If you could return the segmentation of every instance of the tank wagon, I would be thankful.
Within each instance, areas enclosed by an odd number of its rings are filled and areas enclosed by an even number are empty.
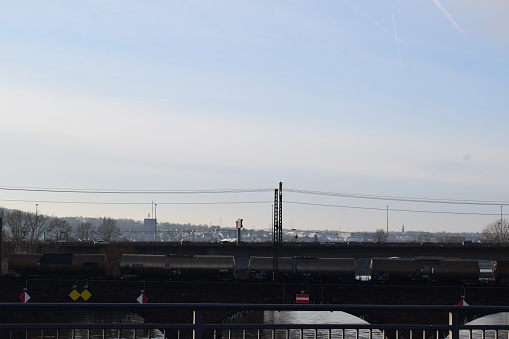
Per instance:
[[[197,255],[193,256],[163,255],[125,254],[121,256],[121,270],[124,277],[155,277],[174,279],[214,280],[233,280],[236,276],[236,268],[234,256]]]
[[[314,281],[329,281],[334,282],[351,281],[355,280],[356,270],[355,258],[319,258],[285,257],[280,257],[278,260],[278,267],[279,277],[288,279]],[[274,262],[272,257],[251,257],[248,265],[249,277],[254,280],[271,280],[273,277],[273,268]]]
[[[438,260],[416,259],[387,259],[375,258],[371,260],[370,275],[372,281],[396,282],[439,283],[479,283],[480,271],[478,260]]]
[[[8,260],[8,265],[9,275],[14,276],[79,276],[94,277],[105,276],[106,268],[106,255],[102,254],[10,254]]]
[[[249,279],[257,281],[273,280],[274,264],[273,257],[267,257],[251,256],[249,260],[248,267],[248,273]],[[278,257],[278,267],[279,277],[284,278],[288,278],[292,276],[293,272],[293,257]]]

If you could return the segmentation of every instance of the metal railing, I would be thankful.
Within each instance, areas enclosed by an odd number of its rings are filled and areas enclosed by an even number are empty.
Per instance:
[[[484,339],[490,336],[496,339],[507,336],[509,332],[509,324],[485,325],[474,325],[465,323],[468,318],[477,315],[504,312],[509,312],[509,306],[442,306],[414,305],[410,306],[398,305],[352,305],[330,304],[183,304],[154,303],[150,304],[70,303],[0,303],[0,338],[7,338],[132,338],[153,338],[156,329],[165,338],[314,338],[369,339],[380,338],[403,339],[432,338],[437,339],[446,338],[455,339],[476,337]],[[444,314],[443,324],[402,324],[392,323],[316,324],[303,323],[295,324],[233,323],[222,321],[216,315],[246,314],[255,311],[325,311],[334,312],[341,311],[353,314],[376,314],[380,312],[415,312]],[[55,323],[23,322],[24,315],[42,312],[63,311],[68,313],[85,311],[106,310],[113,312],[117,310],[128,311],[139,314],[176,315],[175,311],[188,318],[178,318],[179,321],[136,324],[123,323],[107,324],[87,323]],[[212,314],[216,314],[214,321],[206,321]],[[5,318],[12,321],[5,322]]]

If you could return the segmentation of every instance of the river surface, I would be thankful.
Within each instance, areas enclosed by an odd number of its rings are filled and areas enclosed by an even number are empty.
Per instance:
[[[362,324],[367,324],[367,322],[357,317],[344,312],[312,311],[265,311],[263,312],[256,312],[239,319],[238,323],[256,323],[261,320],[264,324]],[[289,331],[288,338],[302,338],[310,339],[313,338],[350,338],[355,339],[357,334],[357,330],[341,330],[337,329],[331,330],[330,335],[328,330],[302,330],[294,329]],[[287,334],[285,330],[276,330],[274,338],[287,338]],[[359,338],[369,339],[369,330],[359,330]],[[382,339],[383,335],[380,331],[376,330],[372,332],[372,339]],[[262,338],[272,338],[272,332],[266,329],[262,334]],[[242,333],[232,333],[232,338],[237,339],[243,338]],[[257,338],[257,333],[248,333],[245,338]]]
[[[344,312],[312,311],[263,311],[246,315],[238,319],[235,323],[240,324],[323,324],[367,324],[364,320]],[[149,335],[147,330],[123,331],[119,337],[116,330],[106,330],[103,337],[102,330],[91,330],[89,334],[88,330],[76,330],[73,337],[71,330],[60,330],[57,338],[66,339],[84,339],[117,338],[124,339],[145,338],[164,339],[163,333],[158,330],[152,330]],[[347,339],[383,339],[382,333],[377,330],[373,330],[370,338],[369,330],[359,330],[358,336],[356,330],[331,330],[330,335],[328,330],[305,330],[301,333],[299,329],[289,330],[288,338],[292,339],[303,338],[307,339],[316,338]],[[139,316],[128,312],[83,312],[79,316],[79,323],[120,323],[125,324],[144,323],[143,319]],[[499,313],[473,320],[470,324],[480,325],[495,324],[509,324],[509,313]],[[472,332],[472,339],[509,339],[507,331],[499,331],[497,338],[494,331],[486,331],[483,336],[482,330]],[[226,332],[224,338],[239,339],[243,338],[250,339],[258,338],[257,332],[253,331],[244,333],[240,330],[234,330],[228,336]],[[29,339],[41,338],[56,339],[57,335],[56,331],[45,330],[43,337],[41,331],[30,331]],[[275,330],[274,339],[287,338],[285,330]],[[261,334],[261,338],[272,338],[272,331],[264,330]],[[459,337],[467,339],[470,333],[463,330]],[[65,314],[59,322],[76,322],[75,319],[65,319]]]

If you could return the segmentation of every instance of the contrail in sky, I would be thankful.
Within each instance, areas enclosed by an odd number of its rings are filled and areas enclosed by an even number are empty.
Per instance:
[[[441,0],[432,0],[440,10],[453,25],[462,33],[463,33],[463,30],[461,28],[455,21],[452,17],[452,16],[442,5],[440,1]]]
[[[360,14],[364,16],[379,27],[388,34],[394,38],[395,38],[398,43],[402,43],[404,45],[406,44],[402,41],[395,35],[384,27],[369,16],[365,13],[356,7],[348,1],[345,0],[345,2]]]
[[[394,31],[394,33],[396,37],[397,46],[399,58],[400,64],[400,68],[402,71],[402,61],[400,49],[399,43],[399,39],[397,37],[396,25],[395,24],[394,14],[392,12],[392,16]]]
[[[136,103],[153,102],[167,101],[182,100],[187,99],[185,98],[169,98],[167,99],[158,99],[146,100],[132,101],[126,102],[122,102],[114,103],[117,105],[131,104]]]

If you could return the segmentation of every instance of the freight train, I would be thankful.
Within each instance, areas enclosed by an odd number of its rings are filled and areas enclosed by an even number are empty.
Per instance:
[[[440,283],[474,283],[479,282],[480,276],[480,269],[479,262],[475,260],[440,260],[418,259],[389,259],[375,258],[371,260],[370,271],[371,281],[398,282]]]
[[[235,278],[236,270],[235,260],[233,256],[197,255],[193,256],[164,255],[122,254],[120,265],[123,278],[127,278],[146,277],[176,279],[211,280],[232,280]]]
[[[102,254],[10,254],[8,260],[9,275],[14,276],[86,276],[105,276],[106,268],[106,255]]]
[[[273,281],[274,263],[273,257],[251,257],[247,268],[237,268],[234,256],[202,255],[189,256],[169,255],[123,254],[120,261],[120,279],[157,279],[199,281]],[[370,263],[369,283],[453,284],[488,282],[502,284],[509,284],[509,261],[496,261],[490,269],[490,279],[481,278],[479,262],[475,260],[433,260],[429,259],[373,258]],[[8,263],[10,276],[43,276],[106,277],[108,260],[105,254],[10,254]],[[280,257],[277,261],[278,278],[287,281],[335,283],[344,282],[352,282],[359,280],[355,258],[328,258]]]
[[[355,281],[356,275],[356,263],[354,258],[321,258],[279,257],[277,262],[279,277],[287,280],[336,282]],[[265,281],[273,279],[274,265],[274,261],[273,257],[258,257],[254,256],[250,258],[247,273],[247,278],[254,281]]]

